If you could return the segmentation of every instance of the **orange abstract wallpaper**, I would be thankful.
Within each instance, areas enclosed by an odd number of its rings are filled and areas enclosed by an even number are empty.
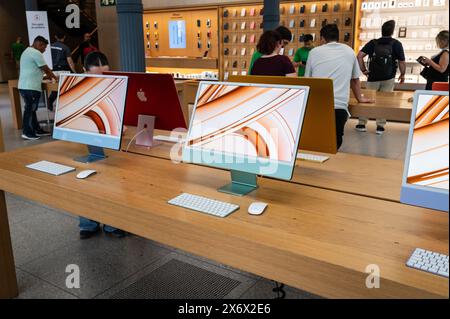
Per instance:
[[[61,83],[57,111],[55,115],[55,123],[56,127],[120,137],[121,131],[122,119],[124,111],[124,97],[126,96],[127,86],[126,79],[121,78],[103,77],[90,77],[64,76]]]
[[[410,184],[433,187],[443,189],[449,189],[449,96],[420,95],[418,103],[416,118],[414,129],[413,138],[410,161],[407,182]]]
[[[187,141],[189,146],[219,152],[291,162],[295,155],[297,142],[299,138],[306,99],[306,91],[302,89],[257,87],[229,85],[202,85],[200,89],[197,106],[189,136]]]

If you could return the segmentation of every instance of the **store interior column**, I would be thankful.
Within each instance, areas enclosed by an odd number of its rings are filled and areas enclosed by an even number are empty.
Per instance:
[[[142,25],[143,5],[141,0],[118,0],[117,3],[118,25],[119,29],[121,70],[131,72],[145,72],[145,51],[143,39],[144,37]]]
[[[264,0],[264,12],[263,23],[264,31],[276,29],[279,25],[280,21],[280,1],[278,0]]]
[[[25,0],[25,7],[26,11],[38,11],[38,7],[37,0]]]

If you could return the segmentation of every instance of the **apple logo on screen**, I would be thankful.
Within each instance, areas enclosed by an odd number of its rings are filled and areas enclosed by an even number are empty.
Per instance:
[[[138,99],[142,102],[147,102],[147,98],[145,93],[141,88],[137,93],[137,95]]]

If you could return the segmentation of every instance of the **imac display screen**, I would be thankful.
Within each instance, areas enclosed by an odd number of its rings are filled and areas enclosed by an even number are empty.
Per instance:
[[[120,146],[121,137],[126,95],[127,95],[127,78],[118,76],[80,75],[62,75],[60,81],[57,108],[55,116],[55,138],[92,145],[116,149]]]
[[[442,95],[434,95],[420,94],[418,96],[416,118],[413,132],[409,163],[407,175],[407,183],[412,185],[430,187],[447,190],[449,189],[449,97]]]
[[[211,84],[203,83],[199,89],[195,111],[186,143],[188,147],[245,158],[259,158],[290,163],[295,161],[308,94],[307,88],[300,88],[263,85],[262,86],[238,84]]]
[[[175,20],[173,21],[169,21],[169,45],[171,49],[185,49],[186,47],[186,21],[182,20]]]

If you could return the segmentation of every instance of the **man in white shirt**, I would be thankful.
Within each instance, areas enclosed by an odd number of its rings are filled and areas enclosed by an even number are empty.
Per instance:
[[[348,45],[338,43],[339,35],[339,30],[336,24],[328,24],[322,28],[320,32],[321,40],[321,46],[317,47],[310,51],[309,57],[306,66],[305,77],[326,78],[330,78],[333,80],[337,136],[337,145],[339,150],[343,142],[344,128],[350,114],[348,110],[348,106],[350,95],[350,87],[355,96],[360,103],[371,103],[372,101],[362,96],[360,82],[359,78],[361,74],[358,62],[354,52]]]

